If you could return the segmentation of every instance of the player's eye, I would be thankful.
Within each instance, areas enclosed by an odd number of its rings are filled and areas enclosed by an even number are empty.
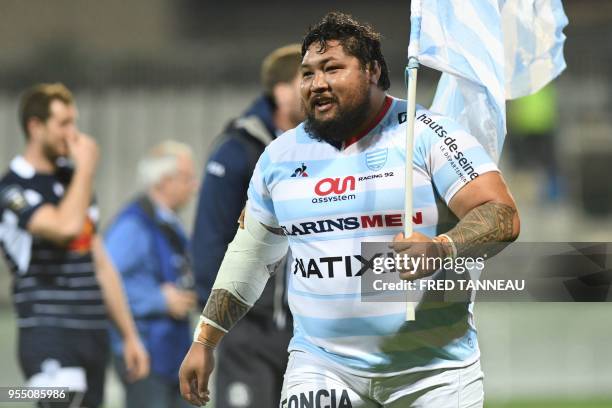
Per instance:
[[[303,71],[302,73],[302,77],[305,78],[307,78],[312,77],[313,73],[310,71]]]

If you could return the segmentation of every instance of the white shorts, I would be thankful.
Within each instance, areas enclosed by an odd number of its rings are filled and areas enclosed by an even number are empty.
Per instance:
[[[466,367],[434,370],[388,377],[362,377],[348,373],[306,352],[291,351],[282,389],[280,408],[300,408],[304,407],[323,408],[482,408],[484,399],[483,382],[483,374],[478,361]]]

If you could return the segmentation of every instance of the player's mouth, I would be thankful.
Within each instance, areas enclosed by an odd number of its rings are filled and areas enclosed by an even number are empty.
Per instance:
[[[327,111],[331,110],[335,102],[333,98],[327,97],[316,97],[311,103],[311,108],[320,113],[329,112]]]

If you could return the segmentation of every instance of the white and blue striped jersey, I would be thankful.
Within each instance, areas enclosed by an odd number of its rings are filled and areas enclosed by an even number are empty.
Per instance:
[[[20,155],[11,161],[8,171],[0,179],[0,248],[14,277],[13,288],[13,299],[18,317],[17,323],[20,328],[43,327],[56,327],[81,330],[106,330],[108,326],[107,315],[100,286],[96,277],[92,249],[92,245],[97,229],[99,210],[94,199],[91,204],[81,233],[65,245],[59,245],[29,232],[28,225],[33,215],[44,205],[59,205],[72,180],[73,168],[62,162],[53,173],[40,173]]]
[[[479,358],[479,352],[470,304],[455,303],[416,312],[416,321],[406,322],[406,302],[383,303],[362,302],[360,277],[369,262],[361,256],[361,242],[391,241],[394,235],[403,231],[404,220],[406,101],[387,97],[384,110],[375,126],[355,142],[340,149],[310,137],[302,125],[285,133],[270,144],[260,158],[249,186],[247,211],[263,224],[282,227],[287,235],[293,259],[289,281],[289,304],[294,317],[294,335],[288,350],[302,350],[338,363],[350,371],[364,376],[387,375],[437,368],[465,366]],[[449,230],[457,221],[446,206],[456,193],[478,175],[498,169],[480,144],[451,120],[419,107],[416,114],[413,168],[414,230],[431,237]]]

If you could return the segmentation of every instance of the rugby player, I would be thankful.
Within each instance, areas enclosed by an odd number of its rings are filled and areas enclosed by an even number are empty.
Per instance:
[[[181,392],[192,404],[199,405],[209,401],[208,384],[214,365],[213,350],[227,331],[250,309],[268,279],[268,266],[281,258],[289,246],[294,258],[289,290],[289,302],[295,324],[281,398],[281,407],[482,407],[484,398],[478,346],[470,302],[456,302],[416,310],[416,320],[406,322],[406,303],[370,303],[361,301],[360,276],[364,270],[360,242],[394,240],[401,250],[409,250],[412,243],[445,242],[451,251],[471,251],[480,243],[513,241],[519,234],[519,220],[516,205],[499,171],[480,144],[453,121],[418,106],[416,116],[413,167],[414,214],[404,217],[406,102],[387,95],[389,79],[387,66],[381,51],[380,36],[372,28],[341,13],[330,13],[308,31],[302,43],[301,93],[308,117],[304,123],[280,136],[266,148],[257,165],[249,189],[244,224],[228,248],[211,295],[205,307],[191,347],[180,369]],[[308,177],[291,178],[292,170],[303,163],[308,167]],[[401,232],[405,221],[414,223],[414,234],[405,238]],[[403,278],[418,278],[432,271],[418,271],[417,275],[402,274]]]
[[[13,298],[18,317],[18,361],[30,387],[67,387],[70,391],[69,402],[41,402],[39,406],[68,407],[76,406],[97,407],[102,403],[106,366],[109,355],[107,314],[112,318],[124,340],[123,356],[132,381],[147,376],[149,368],[148,356],[140,341],[116,271],[106,254],[103,243],[97,232],[98,207],[92,199],[95,170],[99,155],[97,144],[90,136],[80,133],[76,125],[77,111],[71,92],[63,84],[40,84],[29,89],[21,96],[20,119],[26,138],[25,152],[11,160],[10,168],[0,181],[0,244],[14,277]]]

